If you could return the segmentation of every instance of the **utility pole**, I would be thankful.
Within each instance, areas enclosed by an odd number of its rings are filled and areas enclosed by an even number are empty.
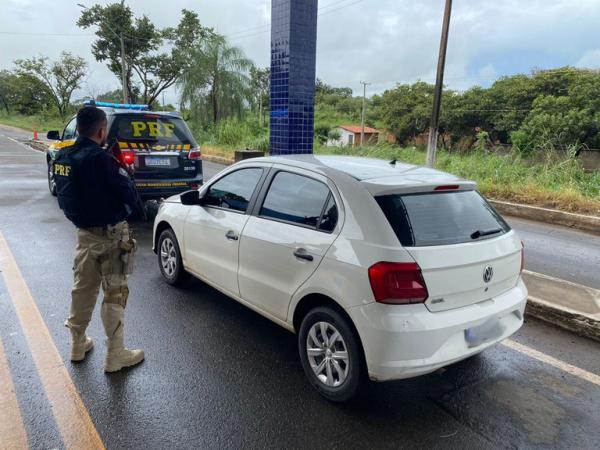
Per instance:
[[[122,83],[122,87],[123,103],[129,103],[129,99],[127,81],[127,71],[125,53],[125,46],[124,42],[123,33],[120,33],[121,57],[121,69]]]
[[[129,101],[129,96],[127,78],[127,70],[125,52],[125,45],[122,31],[120,34],[121,58],[121,68],[122,84],[123,102],[127,104]],[[121,0],[121,7],[124,8],[125,4],[125,0]]]
[[[366,98],[366,86],[372,84],[367,82],[362,81],[360,82],[363,86],[363,99],[362,103],[361,124],[361,141],[360,145],[363,146],[364,144],[364,138],[365,120]]]
[[[446,54],[452,5],[452,0],[446,0],[439,53],[435,90],[434,94],[433,105],[428,141],[427,156],[427,167],[434,167],[435,163],[435,157],[437,146],[439,118],[442,94]]]

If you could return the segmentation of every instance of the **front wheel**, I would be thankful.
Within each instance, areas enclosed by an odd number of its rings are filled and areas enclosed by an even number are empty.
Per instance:
[[[52,165],[50,161],[48,163],[47,179],[48,177],[48,187],[50,192],[52,196],[57,196],[57,190],[56,185],[52,171]]]
[[[182,286],[190,279],[190,275],[185,270],[183,266],[180,249],[174,233],[172,229],[166,229],[160,234],[158,242],[158,262],[161,273],[166,282],[171,285]]]
[[[366,368],[363,357],[361,344],[356,332],[346,318],[333,308],[324,306],[315,308],[308,313],[302,322],[298,336],[298,341],[300,356],[303,368],[307,377],[313,386],[327,399],[336,402],[344,402],[352,399],[357,396],[365,379]]]

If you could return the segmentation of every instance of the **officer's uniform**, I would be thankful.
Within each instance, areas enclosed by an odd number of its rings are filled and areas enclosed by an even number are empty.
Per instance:
[[[108,351],[105,370],[111,372],[137,363],[144,359],[143,351],[125,349],[123,341],[123,316],[128,297],[127,277],[131,270],[135,242],[131,237],[126,219],[136,207],[138,196],[134,183],[115,158],[91,139],[79,136],[74,145],[60,150],[53,163],[53,173],[56,184],[59,205],[67,217],[77,228],[77,243],[73,265],[74,277],[70,315],[66,322],[71,331],[73,342],[71,358],[74,362],[83,360],[87,351],[93,346],[91,339],[84,334],[91,319],[100,287],[104,293],[101,315],[107,338]]]

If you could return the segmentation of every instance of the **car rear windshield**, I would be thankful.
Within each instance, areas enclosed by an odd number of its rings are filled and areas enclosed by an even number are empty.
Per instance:
[[[458,192],[447,192],[380,196],[376,199],[396,234],[402,245],[408,247],[414,247],[444,245],[471,242],[476,240],[494,238],[509,231],[510,227],[485,199],[476,191],[462,191]]]
[[[116,137],[119,141],[128,143],[141,144],[142,148],[149,148],[155,150],[188,150],[193,147],[197,146],[187,126],[183,119],[177,117],[152,114],[126,114],[115,116],[113,128]]]

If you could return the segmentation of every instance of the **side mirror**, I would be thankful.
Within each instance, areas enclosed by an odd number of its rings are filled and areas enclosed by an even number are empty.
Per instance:
[[[46,136],[48,140],[60,140],[60,132],[56,130],[52,130],[47,132],[47,136]]]
[[[190,190],[192,191],[187,191],[180,195],[181,203],[184,205],[197,205],[201,204],[202,198],[198,190]]]

